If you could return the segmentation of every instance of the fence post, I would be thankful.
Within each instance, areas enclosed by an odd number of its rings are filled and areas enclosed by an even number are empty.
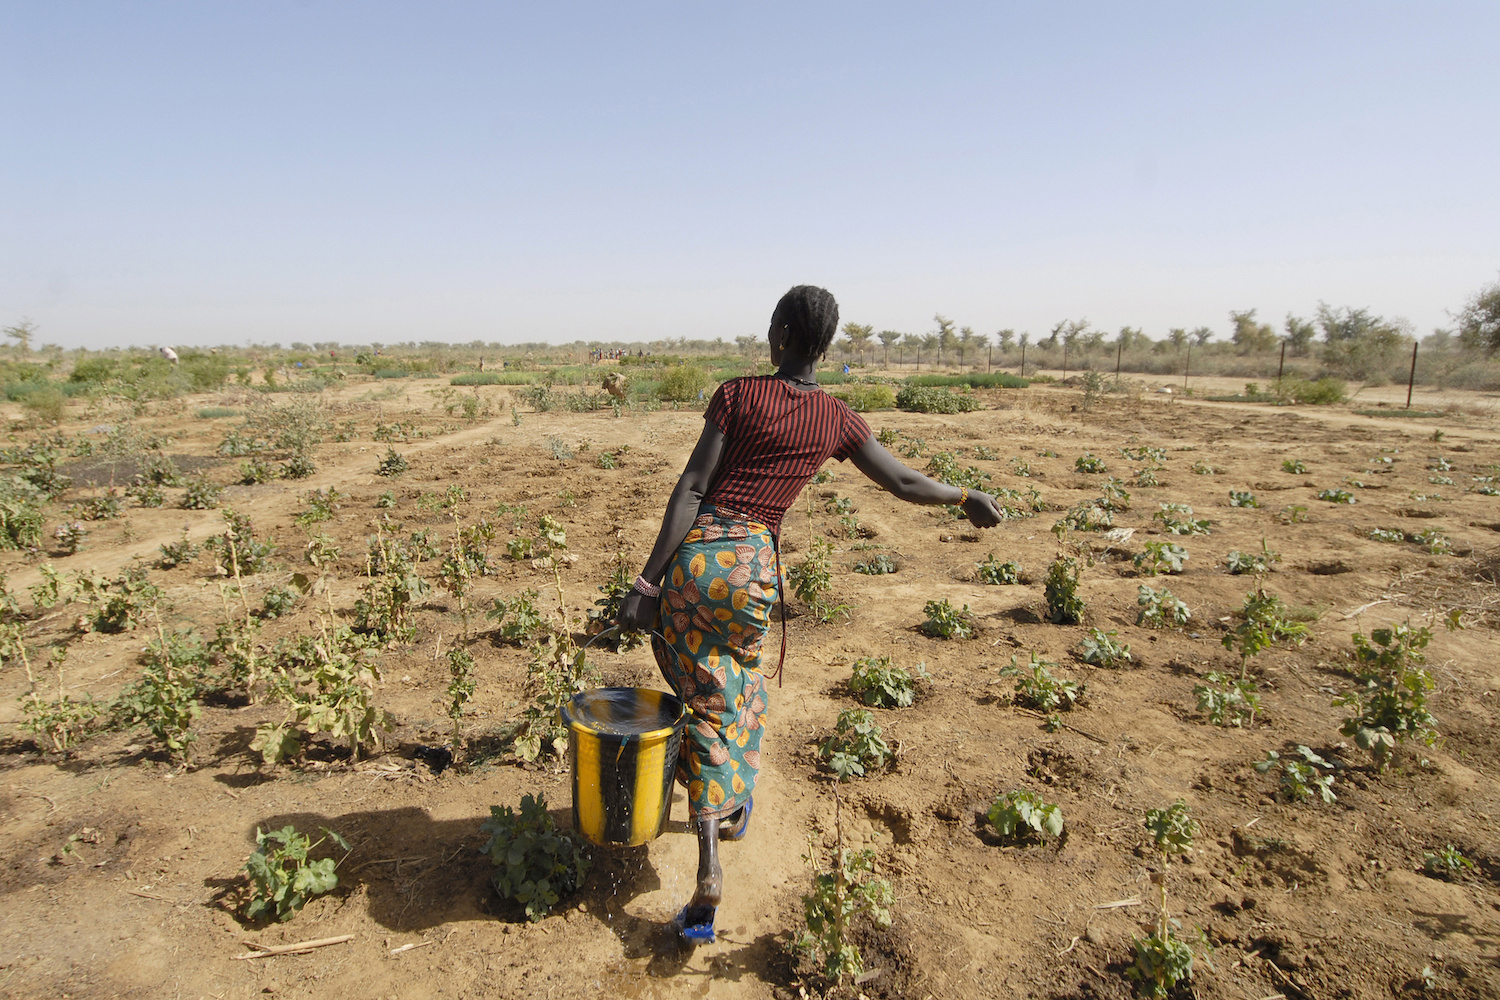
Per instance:
[[[1190,368],[1191,352],[1191,343],[1188,343],[1185,361],[1183,389],[1185,394],[1187,389],[1188,381],[1188,376]]]
[[[1025,362],[1026,344],[1023,342],[1021,346],[1021,360],[1020,375],[1023,379],[1025,376]]]
[[[1118,384],[1119,378],[1121,361],[1123,350],[1123,339],[1121,339],[1117,346],[1117,362],[1115,376],[1116,384]]]
[[[993,353],[993,348],[991,344],[988,348],[987,359],[987,374],[992,371]]]
[[[1280,359],[1278,367],[1277,384],[1277,392],[1278,398],[1281,394],[1281,385],[1284,368],[1284,363],[1286,347],[1286,342],[1284,339],[1281,344],[1280,355]]]
[[[1408,389],[1405,408],[1409,411],[1411,402],[1412,390],[1414,383],[1415,371],[1417,358],[1418,344],[1414,342],[1413,347]]]

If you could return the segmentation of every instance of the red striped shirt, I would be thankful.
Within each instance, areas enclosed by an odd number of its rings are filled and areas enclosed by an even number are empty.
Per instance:
[[[851,457],[872,434],[867,422],[842,402],[820,390],[802,391],[774,375],[736,378],[722,384],[714,394],[705,416],[727,436],[725,455],[703,502],[747,514],[777,530],[783,515],[812,476],[830,456],[842,461]]]

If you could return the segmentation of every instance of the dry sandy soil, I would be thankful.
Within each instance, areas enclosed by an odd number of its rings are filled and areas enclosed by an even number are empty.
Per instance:
[[[479,826],[493,806],[543,792],[560,823],[570,820],[567,772],[519,765],[492,753],[495,732],[518,713],[527,654],[483,635],[474,645],[480,685],[466,723],[473,764],[434,773],[413,751],[446,741],[446,666],[435,654],[459,629],[457,612],[437,589],[419,611],[420,641],[382,652],[378,701],[398,722],[381,754],[357,763],[323,743],[300,768],[265,768],[248,748],[257,725],[282,714],[275,705],[209,704],[201,715],[195,765],[182,769],[142,730],[103,733],[55,754],[17,726],[26,680],[16,664],[0,676],[0,997],[788,997],[817,991],[791,948],[811,872],[802,856],[832,844],[836,798],[814,751],[850,697],[845,684],[854,658],[884,654],[932,675],[915,707],[875,713],[899,756],[893,770],[841,786],[845,842],[874,849],[897,894],[890,929],[861,932],[870,978],[841,996],[1128,997],[1131,941],[1153,917],[1155,861],[1142,826],[1144,811],[1184,798],[1202,827],[1193,852],[1166,874],[1175,913],[1214,946],[1186,995],[1234,999],[1500,995],[1500,673],[1499,502],[1464,489],[1500,462],[1495,399],[1418,393],[1416,407],[1455,407],[1440,419],[1369,419],[1346,407],[1281,409],[1125,391],[1085,411],[1076,389],[983,391],[985,410],[954,416],[875,412],[869,421],[992,473],[995,486],[1038,488],[1050,511],[981,533],[937,510],[901,505],[844,465],[813,491],[818,524],[794,507],[784,533],[788,565],[835,519],[820,510],[831,493],[852,498],[869,540],[901,560],[894,576],[851,574],[853,541],[839,540],[835,592],[853,611],[825,626],[793,605],[784,687],[775,688],[752,836],[724,849],[727,883],[718,944],[681,952],[667,924],[690,891],[696,852],[679,795],[664,836],[637,851],[595,850],[584,889],[535,925],[492,891]],[[562,519],[579,562],[566,572],[567,601],[579,614],[593,602],[619,540],[641,561],[702,418],[695,412],[526,414],[513,425],[508,388],[482,389],[500,417],[462,425],[435,408],[435,381],[404,383],[398,396],[365,382],[332,394],[336,420],[356,422],[357,440],[322,445],[310,481],[227,488],[224,499],[280,545],[283,563],[251,580],[254,593],[285,583],[299,563],[306,490],[334,486],[347,498],[325,530],[344,546],[331,603],[352,608],[380,492],[395,489],[401,529],[452,533],[450,515],[417,502],[457,482],[468,490],[464,522],[509,502]],[[1340,735],[1335,696],[1351,687],[1350,634],[1405,620],[1425,625],[1463,607],[1467,630],[1436,629],[1430,652],[1438,746],[1403,746],[1384,775]],[[1215,728],[1197,710],[1192,690],[1206,672],[1239,667],[1220,642],[1254,580],[1224,571],[1226,552],[1258,550],[1263,537],[1283,558],[1265,584],[1289,604],[1315,610],[1311,642],[1254,659],[1264,705],[1251,727]],[[1137,469],[1120,448],[1165,448],[1159,486],[1139,488],[1115,525],[1136,529],[1084,572],[1085,627],[1044,623],[1041,577],[1056,552],[1055,513],[1098,494],[1104,476],[1075,473],[1074,458],[1089,450],[1123,478]],[[256,828],[334,828],[354,844],[336,889],[286,924],[248,925],[235,912]],[[1215,523],[1212,535],[1177,539],[1192,555],[1182,576],[1161,580],[1193,608],[1183,632],[1137,627],[1134,553],[1156,536],[1151,514],[1165,501],[1188,503]],[[114,636],[76,631],[80,604],[37,613],[27,636],[38,648],[65,642],[71,694],[106,699],[137,677],[146,628]],[[197,541],[223,529],[220,513],[172,506],[99,522],[80,554],[50,557],[59,569],[114,573],[188,531]],[[1033,650],[1088,687],[1087,700],[1054,732],[1016,705],[999,668]],[[999,791],[1033,788],[1062,806],[1068,833],[1060,845],[1000,846],[976,818]],[[1337,766],[1336,804],[1284,804],[1253,761],[1306,743]],[[209,457],[230,420],[197,419],[199,406],[244,406],[244,398],[211,395],[137,418],[184,456]],[[151,573],[174,603],[169,623],[212,635],[220,603],[209,560]],[[373,425],[401,419],[427,432],[399,448],[412,467],[395,481],[377,478]],[[977,637],[947,642],[922,635],[923,602],[942,597],[974,610]],[[1073,654],[1088,625],[1117,630],[1136,657],[1124,670],[1091,669]],[[476,604],[546,584],[548,576],[497,554],[498,573],[477,583]],[[661,686],[646,650],[600,657],[608,682]],[[353,941],[305,954],[245,961],[246,941],[269,945],[345,934]],[[1368,539],[1371,527],[1443,531],[1454,554]],[[1423,874],[1423,854],[1453,844],[1476,865],[1450,882]],[[1024,564],[1026,583],[980,585],[974,565],[989,553]],[[38,563],[4,552],[0,564],[27,611]],[[314,629],[314,607],[266,623],[265,642]],[[1314,495],[1351,479],[1358,504],[1334,506]],[[1230,507],[1229,490],[1254,490],[1262,508]],[[628,446],[618,469],[599,469],[598,453]],[[218,459],[209,478],[231,484],[237,463]],[[1306,521],[1281,524],[1279,510],[1304,505]],[[1430,484],[1440,454],[1455,485]],[[576,451],[566,462],[553,457],[554,437]],[[81,479],[64,503],[93,493]]]

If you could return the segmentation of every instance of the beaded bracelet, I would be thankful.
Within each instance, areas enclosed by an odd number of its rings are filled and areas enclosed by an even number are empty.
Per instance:
[[[634,590],[646,596],[655,597],[660,596],[661,588],[648,582],[643,576],[638,575],[633,586]]]
[[[961,487],[961,495],[957,505],[961,507],[966,503],[969,495],[969,489],[966,487]]]

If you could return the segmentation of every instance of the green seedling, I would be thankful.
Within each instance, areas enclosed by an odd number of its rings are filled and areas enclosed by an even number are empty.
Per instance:
[[[940,601],[928,601],[924,606],[924,613],[927,617],[921,626],[922,633],[932,637],[946,639],[967,639],[973,637],[977,628],[969,605],[965,604],[961,609],[957,609],[945,598]]]
[[[1160,522],[1164,531],[1170,534],[1181,535],[1211,534],[1211,521],[1204,519],[1195,519],[1192,507],[1185,504],[1173,503],[1159,504],[1159,509],[1153,516],[1153,520]]]
[[[1435,853],[1423,852],[1423,871],[1430,876],[1446,880],[1452,880],[1475,868],[1474,862],[1465,856],[1452,844],[1447,844],[1443,849]]]
[[[1373,528],[1368,531],[1367,536],[1372,540],[1388,543],[1399,543],[1407,540],[1407,535],[1403,530],[1395,529]]]
[[[1091,453],[1086,452],[1075,460],[1075,470],[1081,473],[1100,474],[1108,471],[1104,461]]]
[[[530,641],[540,634],[546,622],[536,606],[539,594],[536,590],[528,588],[509,601],[495,597],[487,616],[497,624],[500,637],[509,643],[522,644]]]
[[[1289,642],[1298,646],[1309,637],[1309,630],[1306,624],[1293,620],[1285,606],[1278,597],[1259,588],[1247,596],[1240,613],[1241,620],[1222,640],[1222,646],[1233,651],[1237,646],[1242,657],[1240,677],[1244,678],[1246,665],[1252,657],[1279,642]]]
[[[1353,635],[1354,657],[1359,669],[1358,675],[1359,686],[1334,701],[1335,706],[1356,708],[1356,713],[1343,721],[1340,730],[1373,756],[1378,770],[1384,770],[1397,743],[1413,738],[1429,746],[1437,741],[1436,720],[1427,709],[1428,695],[1436,687],[1433,678],[1419,666],[1425,662],[1424,650],[1431,638],[1431,630],[1402,624],[1372,631],[1369,639],[1359,632]]]
[[[1353,504],[1357,502],[1353,495],[1345,490],[1334,488],[1319,491],[1316,495],[1317,499],[1336,504]]]
[[[1151,541],[1144,543],[1142,552],[1135,555],[1132,561],[1137,570],[1143,575],[1149,576],[1178,574],[1182,572],[1189,555],[1185,548],[1172,542],[1163,542]]]
[[[1088,635],[1080,642],[1078,656],[1084,663],[1107,668],[1119,668],[1133,662],[1130,645],[1117,641],[1118,632],[1112,630],[1106,633],[1097,628],[1091,628]]]
[[[893,665],[890,657],[858,658],[852,666],[849,688],[852,694],[867,706],[891,709],[911,706],[915,698],[917,682],[927,680],[925,665],[919,663],[912,673],[899,666]]]
[[[1260,704],[1256,681],[1248,678],[1236,678],[1218,671],[1211,671],[1204,675],[1205,684],[1196,685],[1193,689],[1199,710],[1205,712],[1213,725],[1222,727],[1252,725]]]
[[[1245,553],[1238,550],[1232,550],[1226,555],[1225,566],[1231,575],[1253,574],[1258,576],[1271,572],[1273,565],[1281,561],[1280,554],[1269,549],[1264,536],[1260,552]]]
[[[1299,459],[1288,459],[1282,461],[1281,466],[1283,472],[1290,474],[1302,475],[1308,472],[1307,466]]]
[[[980,582],[989,585],[1012,585],[1019,584],[1023,570],[1018,562],[1013,561],[999,562],[991,552],[984,561],[976,564],[977,575]]]
[[[1047,620],[1057,624],[1081,624],[1087,606],[1078,592],[1080,568],[1078,560],[1070,556],[1063,556],[1053,561],[1049,566],[1044,585],[1044,596]]]
[[[1033,650],[1027,667],[1021,667],[1017,655],[1012,653],[1010,664],[999,672],[1001,677],[1015,677],[1014,701],[1018,704],[1046,713],[1073,709],[1084,699],[1088,685],[1055,677],[1048,668],[1059,664],[1040,658]]]
[[[1058,804],[1046,802],[1038,793],[1027,790],[1013,790],[996,797],[986,814],[988,822],[1002,839],[1016,841],[1034,840],[1044,844],[1049,837],[1061,837],[1064,829],[1064,818]]]
[[[863,959],[858,946],[849,939],[849,923],[863,915],[879,926],[888,927],[891,922],[889,908],[895,900],[889,880],[874,876],[875,854],[869,850],[853,851],[843,847],[840,835],[831,867],[814,874],[811,893],[802,896],[806,928],[797,940],[798,950],[814,961],[825,979],[836,985],[863,972]],[[812,849],[803,859],[812,864]]]
[[[481,851],[496,865],[492,881],[501,897],[521,904],[529,921],[539,922],[566,896],[577,890],[589,865],[577,842],[565,832],[559,831],[547,809],[545,795],[523,795],[518,813],[507,806],[491,806],[491,818],[481,825],[480,832],[489,838]]]
[[[399,476],[407,471],[409,467],[408,461],[401,455],[394,451],[394,447],[388,447],[386,454],[382,457],[377,467],[376,474],[388,478]]]
[[[852,567],[853,572],[865,575],[883,575],[896,573],[900,568],[898,563],[891,555],[884,553],[878,553],[865,559],[856,561]]]
[[[1232,507],[1251,508],[1258,508],[1261,506],[1254,494],[1248,491],[1235,491],[1231,490],[1229,493],[1230,504]]]
[[[786,580],[798,598],[806,604],[816,619],[823,624],[833,621],[840,614],[847,616],[852,607],[846,603],[834,603],[829,600],[833,581],[832,542],[825,537],[815,537],[811,544],[809,553],[801,563],[787,570]]]
[[[1165,1000],[1180,983],[1192,980],[1195,955],[1192,944],[1176,935],[1181,923],[1170,917],[1167,905],[1167,871],[1172,854],[1186,854],[1199,830],[1197,824],[1190,819],[1185,801],[1179,800],[1167,809],[1147,811],[1146,826],[1160,855],[1162,869],[1158,877],[1160,889],[1158,918],[1154,932],[1149,937],[1133,939],[1135,961],[1125,974],[1140,984],[1154,1000]]]
[[[1191,470],[1194,474],[1203,475],[1215,475],[1223,471],[1200,459],[1191,466]]]
[[[1174,627],[1182,627],[1190,620],[1191,615],[1187,605],[1166,588],[1158,590],[1142,584],[1138,591],[1138,611],[1137,624],[1155,628]]]
[[[1279,793],[1288,802],[1309,802],[1316,794],[1326,804],[1331,804],[1338,799],[1332,789],[1334,778],[1332,772],[1334,766],[1303,744],[1295,747],[1301,759],[1282,759],[1276,751],[1269,751],[1266,758],[1255,763],[1255,769],[1261,773],[1266,774],[1279,769]]]
[[[336,872],[339,862],[329,858],[310,860],[309,855],[324,842],[331,840],[348,854],[352,849],[344,838],[326,827],[320,828],[325,835],[315,842],[289,825],[279,830],[264,831],[257,829],[257,847],[244,865],[251,883],[251,893],[244,915],[251,921],[270,919],[286,921],[295,916],[311,897],[332,891],[339,884]]]
[[[860,709],[843,709],[836,720],[834,732],[820,744],[818,754],[824,765],[837,776],[840,782],[846,781],[852,776],[864,776],[871,770],[883,768],[894,760],[894,753],[883,737],[882,730],[869,711]]]
[[[1306,523],[1308,519],[1308,508],[1304,505],[1286,505],[1274,516],[1278,522],[1283,524]]]

